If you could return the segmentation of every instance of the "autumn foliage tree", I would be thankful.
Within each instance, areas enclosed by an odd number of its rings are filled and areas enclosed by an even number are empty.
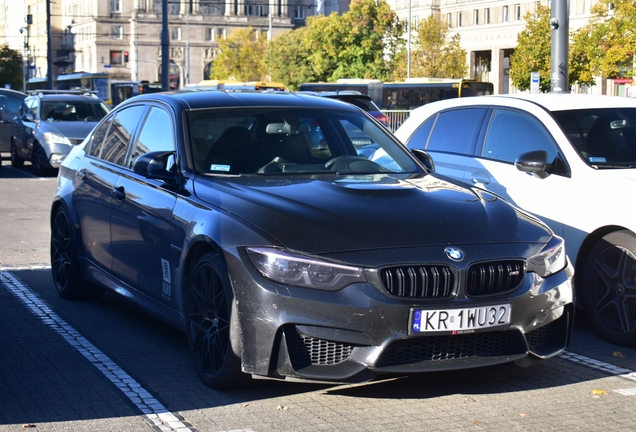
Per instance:
[[[417,32],[411,52],[411,68],[410,75],[414,77],[453,78],[464,78],[468,71],[466,60],[466,52],[460,45],[460,37],[457,33],[449,37],[449,29],[447,24],[438,17],[432,15],[419,22]],[[400,55],[401,60],[395,71],[394,79],[405,79],[407,74],[406,67],[407,59],[404,50]]]
[[[12,89],[20,89],[22,86],[23,77],[22,58],[19,52],[10,48],[6,45],[0,48],[0,86],[4,86],[8,84]]]
[[[265,63],[266,41],[262,38],[257,38],[254,31],[251,27],[246,29],[238,29],[234,31],[224,40],[219,40],[218,50],[218,54],[213,64],[210,78],[224,80],[233,78],[237,81],[260,81],[266,79],[268,74],[268,70]]]

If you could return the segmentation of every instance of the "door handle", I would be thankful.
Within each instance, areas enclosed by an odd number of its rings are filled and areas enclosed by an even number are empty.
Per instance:
[[[473,173],[470,178],[473,184],[482,184],[486,185],[490,183],[490,179],[488,176],[484,176],[479,173]]]
[[[126,196],[125,190],[123,186],[118,186],[120,187],[113,188],[112,192],[116,199],[120,201],[124,200]]]

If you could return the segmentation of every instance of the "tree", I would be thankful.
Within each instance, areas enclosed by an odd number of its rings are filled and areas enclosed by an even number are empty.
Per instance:
[[[219,53],[213,64],[210,78],[213,79],[225,80],[233,78],[239,81],[260,81],[265,79],[268,73],[265,61],[266,44],[263,39],[257,38],[254,31],[251,27],[246,29],[236,29],[227,39],[219,41]]]
[[[6,46],[6,45],[0,48],[0,85],[3,86],[8,84],[12,89],[22,89],[23,77],[22,57],[18,52]]]
[[[425,19],[420,21],[414,43],[414,48],[411,52],[411,76],[439,78],[462,78],[466,76],[468,69],[466,63],[466,51],[460,47],[460,36],[456,34],[449,37],[449,26],[437,16],[430,15]],[[403,51],[400,56],[400,65],[395,74],[395,79],[402,79],[406,77],[406,55]]]
[[[531,72],[538,72],[540,76],[540,90],[545,93],[551,90],[551,30],[549,23],[551,16],[551,9],[546,6],[538,5],[535,13],[530,12],[525,15],[526,28],[517,35],[517,46],[510,58],[510,77],[517,90],[530,90]]]
[[[590,75],[601,75],[608,78],[631,77],[635,74],[634,68],[636,44],[636,5],[630,0],[602,0],[592,8],[593,17],[588,25],[580,29],[574,37],[573,50],[576,56],[577,66]]]
[[[306,34],[308,27],[302,27],[295,30],[284,33],[269,42],[266,64],[271,71],[272,81],[285,83],[287,88],[293,91],[297,90],[302,82],[308,82],[315,81],[315,75],[312,66],[309,61],[310,50],[306,43],[308,40]]]

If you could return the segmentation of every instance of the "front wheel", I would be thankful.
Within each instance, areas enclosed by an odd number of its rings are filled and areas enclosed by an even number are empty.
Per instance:
[[[10,159],[12,167],[18,168],[22,168],[24,164],[24,160],[20,158],[18,154],[17,153],[16,144],[15,146],[15,141],[12,137],[10,145]]]
[[[186,322],[186,329],[189,348],[198,377],[208,386],[217,389],[241,388],[248,384],[251,378],[248,374],[244,374],[241,370],[240,350],[233,346],[232,341],[234,330],[231,323],[232,313],[233,295],[225,265],[218,253],[207,253],[198,260],[189,278],[185,302]]]
[[[52,172],[53,169],[49,163],[46,153],[38,143],[34,143],[32,158],[32,163],[33,169],[35,174],[39,176],[45,176]]]
[[[610,233],[603,237],[594,247],[591,252],[585,267],[583,282],[583,302],[591,322],[604,338],[613,343],[625,346],[636,346],[636,235],[630,231],[624,230]]]
[[[51,227],[51,240],[50,244],[51,264],[52,274],[54,285],[60,297],[67,299],[90,298],[96,298],[102,294],[103,290],[83,280],[82,276],[75,242],[73,238],[71,225],[69,216],[64,208],[60,207],[56,211],[53,217]]]

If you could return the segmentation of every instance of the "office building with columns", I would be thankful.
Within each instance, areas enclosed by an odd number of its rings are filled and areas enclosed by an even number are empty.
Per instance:
[[[58,0],[50,3],[53,67],[53,75],[75,72],[107,72],[113,81],[137,80],[160,81],[161,68],[162,0]],[[227,37],[235,30],[251,27],[259,37],[268,38],[304,25],[308,16],[348,10],[348,1],[324,0],[168,0],[168,22],[171,84],[179,88],[189,83],[197,83],[207,78],[218,49],[218,41]],[[26,0],[18,1],[0,0],[0,41],[22,53],[26,53],[24,31],[29,30],[28,48],[31,77],[47,77],[46,0]],[[25,23],[28,14],[33,23]]]

